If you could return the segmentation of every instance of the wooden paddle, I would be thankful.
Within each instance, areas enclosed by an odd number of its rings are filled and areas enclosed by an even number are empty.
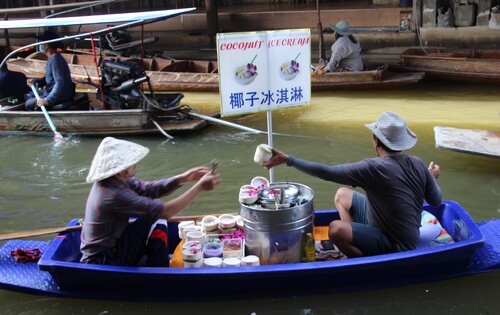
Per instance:
[[[64,233],[68,233],[76,231],[80,231],[84,225],[75,225],[77,226],[62,227],[50,228],[28,231],[16,232],[12,233],[0,234],[0,241],[4,241],[9,240],[23,238],[38,236],[53,234]],[[190,221],[192,220],[197,221],[201,220],[205,215],[192,215],[188,216],[177,216],[170,219],[169,222],[175,222]],[[215,216],[220,216],[220,214],[212,214]]]
[[[56,142],[60,142],[62,143],[66,142],[65,138],[58,132],[44,105],[39,106],[42,110],[45,117],[48,122],[50,127],[54,134],[54,139]],[[37,100],[41,99],[40,98],[38,91],[34,85],[32,83],[31,88]]]

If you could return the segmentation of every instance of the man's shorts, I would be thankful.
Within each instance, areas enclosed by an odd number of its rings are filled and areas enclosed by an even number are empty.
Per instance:
[[[354,192],[351,206],[349,212],[354,221],[351,224],[353,236],[353,245],[362,251],[365,256],[369,256],[394,252],[395,251],[389,239],[378,229],[368,224],[367,213],[368,209],[365,196],[358,192]]]

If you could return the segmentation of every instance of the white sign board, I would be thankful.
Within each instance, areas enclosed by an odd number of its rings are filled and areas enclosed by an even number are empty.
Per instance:
[[[310,29],[299,29],[295,30],[253,32],[249,33],[217,33],[217,48],[219,71],[219,82],[221,101],[221,115],[225,116],[264,111],[296,106],[309,105],[311,97],[311,38]]]

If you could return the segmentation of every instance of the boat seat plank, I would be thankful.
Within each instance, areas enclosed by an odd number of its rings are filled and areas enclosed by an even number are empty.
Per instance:
[[[88,95],[85,93],[75,93],[75,95],[72,100],[64,103],[55,105],[51,107],[47,108],[47,110],[51,111],[72,110],[89,110],[89,106],[90,106]]]

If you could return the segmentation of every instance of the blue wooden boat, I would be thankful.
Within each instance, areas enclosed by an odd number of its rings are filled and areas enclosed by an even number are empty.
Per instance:
[[[491,271],[500,270],[500,242],[499,237],[500,219],[476,223],[456,201],[445,201],[438,207],[424,205],[423,209],[434,215],[455,242],[404,252],[368,257],[260,266],[212,268],[117,267],[79,263],[80,232],[76,231],[60,234],[50,242],[23,240],[11,240],[0,248],[0,288],[26,293],[81,298],[131,300],[155,300],[162,301],[232,299],[241,299],[341,292],[383,288],[429,281],[433,281]],[[39,247],[43,255],[38,263],[15,263],[9,252],[18,248],[28,248]],[[314,226],[327,226],[330,221],[338,218],[337,210],[316,210],[314,218]],[[169,224],[169,240],[172,252],[179,241],[176,221]],[[72,220],[67,226],[78,225],[78,220]]]

